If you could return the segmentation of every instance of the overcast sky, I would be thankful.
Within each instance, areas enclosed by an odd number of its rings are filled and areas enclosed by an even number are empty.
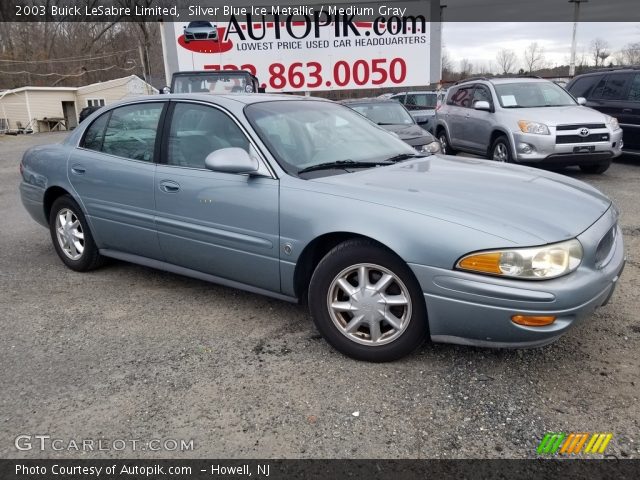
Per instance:
[[[475,67],[483,63],[487,66],[490,61],[496,66],[496,53],[502,48],[512,49],[517,55],[518,61],[522,63],[523,52],[528,45],[535,41],[544,47],[547,64],[551,67],[569,63],[573,23],[550,22],[546,23],[506,23],[498,22],[490,23],[446,22],[443,26],[443,42],[453,63],[454,69],[459,69],[459,59],[467,58]],[[577,58],[583,50],[588,56],[592,40],[599,37],[606,40],[614,52],[620,50],[627,44],[633,42],[640,42],[640,23],[606,23],[584,22],[578,24],[577,37]]]

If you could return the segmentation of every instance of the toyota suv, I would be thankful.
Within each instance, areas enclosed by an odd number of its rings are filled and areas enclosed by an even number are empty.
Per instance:
[[[561,87],[550,81],[538,78],[506,77],[489,79],[482,77],[462,81],[449,88],[445,103],[436,111],[436,135],[441,144],[442,151],[447,154],[454,154],[459,151],[485,156],[496,161],[524,163],[537,165],[562,166],[577,165],[586,173],[602,173],[608,169],[613,158],[621,155],[622,133],[616,118],[584,106],[586,100],[581,97],[576,99]]]

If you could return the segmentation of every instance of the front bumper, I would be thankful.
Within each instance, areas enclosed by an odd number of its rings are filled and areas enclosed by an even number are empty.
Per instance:
[[[624,250],[620,228],[616,226],[618,234],[607,264],[600,267],[595,267],[595,249],[599,242],[615,223],[615,213],[610,209],[593,226],[577,237],[584,247],[584,256],[581,266],[573,273],[553,280],[539,281],[511,280],[414,264],[410,265],[422,287],[427,309],[432,341],[488,347],[532,347],[544,345],[552,342],[609,300],[624,266]],[[552,324],[542,327],[529,327],[512,323],[511,316],[518,315],[554,315],[558,318]]]
[[[623,141],[622,140],[622,129],[615,130],[603,129],[596,132],[609,134],[609,139],[605,141],[572,143],[557,143],[556,132],[552,131],[552,135],[539,135],[517,132],[513,133],[514,158],[519,162],[524,163],[545,164],[562,166],[571,165],[584,165],[598,163],[614,158],[622,154]]]

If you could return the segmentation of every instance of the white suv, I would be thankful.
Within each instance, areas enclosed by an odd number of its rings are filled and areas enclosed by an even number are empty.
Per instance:
[[[622,132],[615,118],[584,106],[584,98],[576,99],[561,87],[552,82],[537,78],[478,78],[462,81],[449,88],[445,102],[436,112],[436,136],[439,140],[444,153],[451,154],[462,151],[479,155],[498,161],[561,166],[579,165],[582,170],[589,173],[603,173],[610,166],[611,160],[621,154],[622,144]]]

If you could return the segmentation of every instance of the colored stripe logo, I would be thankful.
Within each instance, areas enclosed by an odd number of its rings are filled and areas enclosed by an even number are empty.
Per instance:
[[[603,454],[606,448],[613,437],[612,433],[568,433],[557,432],[546,433],[538,446],[536,451],[538,455],[550,455],[559,454],[568,455],[572,454],[574,455],[582,453],[587,454]]]

